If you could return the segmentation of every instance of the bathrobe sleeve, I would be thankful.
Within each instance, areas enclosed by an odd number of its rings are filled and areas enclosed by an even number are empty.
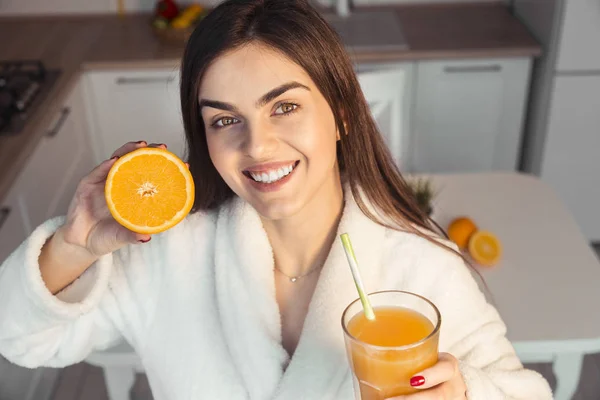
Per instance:
[[[124,338],[131,342],[136,332],[142,332],[144,324],[148,323],[155,301],[152,295],[145,297],[143,302],[139,301],[143,293],[150,294],[160,278],[149,272],[151,252],[148,246],[142,249],[142,245],[128,246],[117,252],[102,257],[77,280],[55,296],[46,288],[41,276],[38,261],[41,249],[47,240],[63,222],[64,218],[55,218],[38,227],[25,242],[10,255],[0,267],[0,354],[13,363],[30,368],[42,366],[61,367],[82,361],[92,351],[109,347]],[[137,312],[132,312],[132,307],[138,307]]]
[[[442,325],[440,337],[440,351],[452,353],[459,361],[460,371],[468,389],[466,398],[474,400],[552,400],[551,390],[546,380],[538,373],[524,368],[506,336],[506,327],[497,311],[486,299],[464,261],[452,252],[418,238],[419,244],[414,247],[420,248],[409,271],[404,273],[402,289],[416,292],[430,299],[439,308],[442,318]],[[455,244],[444,243],[456,249]]]

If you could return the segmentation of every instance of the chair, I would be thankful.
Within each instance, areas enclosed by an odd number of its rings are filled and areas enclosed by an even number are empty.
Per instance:
[[[136,373],[144,371],[141,361],[131,346],[127,342],[122,342],[111,348],[105,350],[92,353],[85,361],[93,365],[103,368],[108,395],[110,400],[130,400],[130,392],[135,380]]]

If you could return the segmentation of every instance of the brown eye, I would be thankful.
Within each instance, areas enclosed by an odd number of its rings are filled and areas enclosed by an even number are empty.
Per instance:
[[[212,126],[219,128],[234,124],[237,122],[240,122],[236,119],[231,117],[223,117],[214,122]]]
[[[288,114],[294,111],[298,108],[298,105],[293,103],[282,103],[276,110],[275,114],[277,115],[281,115]]]
[[[294,105],[287,103],[289,104],[286,104],[282,105],[282,111],[285,113],[287,113],[294,110]]]

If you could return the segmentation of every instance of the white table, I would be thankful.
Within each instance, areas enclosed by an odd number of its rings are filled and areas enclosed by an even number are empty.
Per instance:
[[[434,204],[434,218],[443,228],[456,216],[466,215],[471,217],[480,228],[494,232],[503,243],[504,253],[501,263],[493,268],[479,268],[492,294],[494,303],[508,326],[508,336],[523,362],[553,362],[558,385],[555,394],[557,400],[570,400],[578,385],[583,357],[586,353],[600,352],[600,282],[600,263],[568,211],[550,188],[535,177],[511,173],[439,175],[431,177],[438,192]],[[92,354],[87,361],[104,368],[110,400],[128,400],[136,371],[142,370],[140,361],[128,346],[123,345],[105,352]]]
[[[538,179],[531,176],[511,173],[438,175],[432,177],[435,187],[439,192],[434,202],[434,218],[443,228],[456,216],[467,215],[473,219],[480,229],[493,231],[503,243],[504,254],[500,263],[492,268],[479,268],[492,294],[494,303],[508,327],[508,336],[523,362],[552,362],[557,381],[555,396],[557,400],[571,399],[578,385],[584,354],[600,352],[600,262],[568,211],[551,188]]]

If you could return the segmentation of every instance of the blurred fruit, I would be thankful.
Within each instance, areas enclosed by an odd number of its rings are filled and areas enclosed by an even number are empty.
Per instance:
[[[192,24],[192,22],[186,19],[175,18],[177,19],[173,20],[170,26],[173,28],[178,29],[184,29],[188,27]]]
[[[164,29],[168,28],[168,20],[162,17],[156,17],[155,19],[154,17],[153,24],[154,26],[159,29]]]
[[[164,18],[168,20],[172,20],[174,18],[179,14],[179,10],[177,4],[172,0],[160,0],[156,6],[155,12],[155,16]]]
[[[459,248],[463,250],[466,249],[469,244],[469,241],[472,236],[478,229],[474,222],[470,218],[466,217],[461,217],[453,220],[449,225],[447,229],[448,236],[450,240],[457,244]]]
[[[493,266],[500,260],[502,253],[502,248],[500,240],[495,235],[490,232],[484,231],[478,231],[472,235],[469,241],[468,248],[471,257],[479,264],[485,266]]]
[[[178,29],[184,29],[195,23],[204,11],[204,7],[197,4],[191,4],[176,17],[176,18],[171,21],[171,27]]]
[[[117,160],[110,170],[106,180],[105,191],[105,197],[109,210],[117,222],[130,230],[138,233],[153,234],[167,230],[181,221],[190,211],[194,203],[195,192],[193,179],[186,165],[174,154],[164,149],[144,147],[127,154]]]

